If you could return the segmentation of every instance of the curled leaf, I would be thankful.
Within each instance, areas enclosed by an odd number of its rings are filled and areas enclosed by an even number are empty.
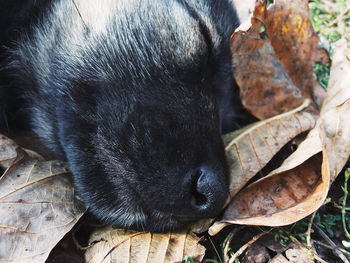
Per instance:
[[[224,141],[227,144],[225,149],[230,169],[230,195],[235,196],[257,172],[261,170],[283,146],[297,135],[314,127],[316,121],[316,117],[313,113],[308,111],[309,100],[307,100],[299,107],[291,111],[263,121],[254,124],[237,131],[224,137]]]

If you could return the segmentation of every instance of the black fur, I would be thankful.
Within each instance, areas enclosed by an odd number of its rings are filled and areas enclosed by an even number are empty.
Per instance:
[[[8,1],[2,0],[1,12],[8,13],[0,19],[2,39],[0,85],[2,128],[9,124],[14,125],[22,113],[26,114],[32,128],[48,146],[69,162],[78,191],[91,211],[100,219],[119,226],[156,231],[165,231],[180,227],[195,219],[214,216],[218,213],[226,200],[228,187],[227,168],[220,132],[231,130],[237,106],[233,85],[229,49],[229,38],[239,22],[230,0],[102,0],[14,1],[12,6],[5,6]]]

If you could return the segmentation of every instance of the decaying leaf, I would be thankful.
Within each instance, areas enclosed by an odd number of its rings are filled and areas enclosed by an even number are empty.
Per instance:
[[[314,127],[316,120],[316,116],[312,112],[308,111],[310,100],[306,100],[301,106],[291,111],[246,127],[223,137],[226,144],[225,148],[230,170],[230,195],[235,196],[257,172],[261,170],[284,145],[299,134]]]
[[[327,54],[318,45],[318,37],[313,30],[309,16],[307,0],[288,1],[284,0],[276,0],[267,10],[266,5],[268,1],[257,1],[254,14],[251,20],[251,27],[247,30],[239,29],[232,35],[230,44],[235,78],[240,88],[242,104],[255,116],[260,119],[265,119],[293,109],[301,105],[305,98],[313,98],[313,80],[312,64],[315,60],[324,62],[328,60]]]
[[[6,170],[0,178],[0,258],[2,262],[44,262],[52,249],[69,230],[70,230],[83,214],[85,209],[82,204],[74,195],[74,189],[68,171],[66,164],[58,161],[40,161],[31,157],[13,142],[5,137],[1,135],[0,140],[1,158],[0,163]]]
[[[296,0],[292,1],[286,0],[277,0],[266,10],[265,21],[266,32],[269,39],[279,61],[292,81],[301,91],[304,97],[313,98],[313,91],[314,81],[312,65],[315,62],[324,63],[329,62],[329,57],[326,51],[319,44],[320,40],[313,28],[309,13],[309,0]]]
[[[331,181],[337,176],[349,158],[350,154],[350,102],[350,62],[346,57],[349,52],[346,48],[346,41],[340,41],[336,43],[326,99],[315,127],[292,155],[284,161],[282,165],[264,178],[257,181],[246,188],[236,195],[226,210],[222,220],[214,224],[209,230],[210,234],[215,234],[226,225],[231,223],[257,225],[279,226],[293,223],[307,216],[319,208],[323,203],[327,195]],[[321,168],[321,176],[316,175]]]
[[[182,262],[186,257],[190,257],[196,262],[201,262],[205,252],[205,248],[198,244],[199,238],[190,232],[161,234],[154,234],[147,232],[141,232],[127,231],[119,229],[114,229],[110,227],[104,229],[95,231],[90,238],[90,243],[93,244],[87,251],[85,255],[86,262],[91,263],[111,262],[115,263],[124,262],[143,262],[148,263],[155,262],[159,263],[166,262]]]

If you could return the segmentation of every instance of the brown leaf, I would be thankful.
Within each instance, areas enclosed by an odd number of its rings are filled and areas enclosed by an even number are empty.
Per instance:
[[[350,78],[350,63],[346,58],[346,41],[336,42],[327,96],[319,118],[314,129],[309,134],[305,141],[301,143],[296,151],[284,161],[282,165],[264,178],[252,184],[236,195],[226,210],[222,220],[214,224],[209,230],[213,235],[229,223],[276,226],[290,224],[302,219],[316,210],[322,205],[327,195],[331,181],[337,176],[349,158],[350,154],[350,102]],[[317,174],[321,167],[321,176],[317,176]],[[321,166],[320,152],[322,152],[322,164]]]
[[[234,218],[235,223],[255,225],[263,225],[276,226],[290,224],[295,218],[302,219],[305,215],[298,216],[297,210],[291,209],[291,212],[287,212],[289,208],[294,207],[306,200],[310,193],[319,190],[317,187],[320,182],[320,174],[321,158],[311,158],[306,162],[294,169],[283,173],[279,173],[252,184],[237,195],[230,204],[229,208],[225,212],[225,217]],[[310,202],[306,209],[311,210],[313,204]],[[312,201],[317,201],[320,197],[318,194]]]
[[[226,153],[230,169],[231,178],[230,187],[230,195],[235,196],[251,178],[267,164],[272,158],[283,146],[297,135],[314,127],[316,120],[316,116],[307,110],[310,101],[306,100],[303,105],[296,109],[269,119],[259,122],[232,133],[223,137],[226,144]]]
[[[315,62],[321,62],[325,63],[329,61],[329,57],[326,51],[319,46],[319,38],[313,28],[309,15],[308,0],[296,0],[292,1],[286,0],[278,0],[266,10],[265,23],[266,31],[277,58],[283,66],[286,72],[293,82],[301,91],[304,97],[313,98],[313,83],[314,81],[312,65]]]
[[[67,167],[64,163],[57,161],[39,161],[31,157],[14,143],[1,135],[0,140],[1,158],[0,163],[7,169],[0,178],[0,257],[2,261],[19,263],[22,262],[44,262],[52,249],[59,241],[74,225],[82,215],[84,210],[81,202],[75,198],[73,185],[70,178]],[[9,159],[13,161],[9,165]]]
[[[159,234],[155,234],[147,232],[141,232],[127,231],[120,229],[115,229],[108,227],[104,229],[95,231],[91,237],[89,242],[94,244],[86,251],[85,257],[87,263],[114,262],[146,262],[148,263],[155,262],[159,263],[164,262],[182,262],[186,256],[195,260],[195,262],[201,262],[205,252],[205,248],[198,244],[199,238],[195,236],[192,232]]]
[[[313,263],[314,261],[308,254],[308,253],[303,250],[299,248],[292,248],[290,249],[289,249],[285,252],[286,256],[289,260],[289,262],[294,263]]]
[[[284,0],[278,0],[266,10],[266,1],[257,1],[253,17],[251,21],[251,26],[248,30],[238,29],[231,37],[231,44],[232,61],[234,69],[234,76],[240,88],[242,104],[255,116],[260,119],[265,119],[279,114],[300,106],[306,98],[313,99],[313,85],[312,58],[322,61],[320,53],[328,58],[327,54],[318,46],[318,38],[313,29],[308,14],[307,0],[288,1]]]

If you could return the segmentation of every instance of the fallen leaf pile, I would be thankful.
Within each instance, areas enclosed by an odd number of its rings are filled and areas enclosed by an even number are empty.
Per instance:
[[[225,226],[232,223],[240,224],[278,226],[290,224],[302,219],[316,210],[322,205],[326,197],[331,183],[339,173],[349,159],[350,153],[350,80],[350,62],[348,58],[349,51],[344,40],[336,42],[327,94],[318,120],[315,126],[293,154],[286,159],[281,166],[262,179],[255,182],[238,193],[233,199],[225,211],[223,219],[213,225],[208,232],[215,235]],[[235,171],[231,170],[232,177],[241,172],[239,168]]]
[[[245,186],[248,181],[262,169],[283,146],[299,134],[314,127],[317,117],[314,113],[307,111],[310,104],[310,100],[306,100],[301,106],[294,110],[254,124],[232,133],[224,136],[225,148],[231,173],[230,191],[230,195],[234,196]]]
[[[276,0],[267,9],[267,1],[257,0],[253,16],[232,35],[230,44],[234,69],[234,77],[239,87],[242,104],[252,114],[261,120],[223,137],[230,171],[230,199],[220,221],[214,222],[209,229],[209,234],[215,235],[226,225],[237,224],[279,226],[293,223],[307,216],[319,208],[325,200],[330,186],[349,158],[350,152],[350,59],[350,53],[345,41],[340,41],[335,45],[327,94],[322,94],[319,84],[313,79],[312,64],[316,62],[327,63],[329,58],[326,52],[318,46],[318,37],[313,30],[309,17],[308,0]],[[0,178],[0,262],[45,262],[50,252],[63,236],[69,232],[86,210],[75,193],[66,163],[55,161],[46,161],[36,153],[20,148],[11,140],[0,134],[0,166],[4,171]],[[128,231],[108,227],[94,230],[90,239],[90,244],[85,254],[86,262],[182,262],[187,256],[197,262],[203,259],[205,248],[197,242],[201,240],[189,229],[178,233],[157,234]],[[264,177],[248,185],[252,178],[268,164],[285,145],[298,135],[310,130],[307,137],[289,157],[277,168]],[[288,257],[302,256],[292,248]],[[317,107],[324,98],[320,114]]]

